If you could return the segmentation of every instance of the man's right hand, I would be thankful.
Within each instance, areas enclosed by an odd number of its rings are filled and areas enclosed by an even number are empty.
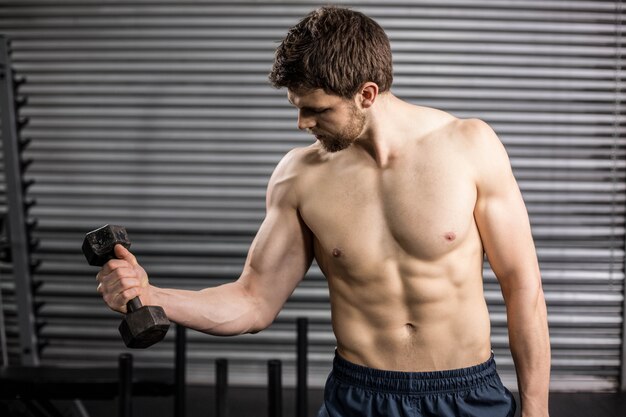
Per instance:
[[[148,280],[148,276],[146,272],[137,261],[136,257],[127,249],[123,246],[119,244],[115,246],[115,254],[117,258],[109,261],[102,267],[96,277],[98,284],[97,289],[98,293],[102,295],[104,301],[112,310],[126,314],[126,303],[135,297],[139,296],[143,305],[151,305],[151,287]]]

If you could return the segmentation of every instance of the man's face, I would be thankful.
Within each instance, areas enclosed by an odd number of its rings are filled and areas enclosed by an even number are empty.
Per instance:
[[[364,130],[366,119],[364,111],[359,108],[353,100],[327,94],[321,89],[300,92],[288,91],[288,100],[299,110],[298,119],[298,128],[314,135],[327,152],[336,152],[347,148],[359,138]]]

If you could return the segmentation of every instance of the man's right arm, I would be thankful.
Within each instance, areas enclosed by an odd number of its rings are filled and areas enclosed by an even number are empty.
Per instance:
[[[99,283],[98,290],[109,307],[124,313],[126,302],[138,295],[144,305],[162,305],[170,320],[196,330],[215,335],[232,335],[259,331],[270,325],[309,268],[313,258],[312,235],[298,214],[297,205],[297,193],[295,185],[297,170],[297,150],[291,152],[280,162],[270,180],[267,193],[266,216],[251,246],[241,275],[237,281],[216,287],[195,291],[159,288],[149,285],[147,275],[132,254],[120,245],[116,246],[116,253],[119,258],[108,262],[97,276]]]

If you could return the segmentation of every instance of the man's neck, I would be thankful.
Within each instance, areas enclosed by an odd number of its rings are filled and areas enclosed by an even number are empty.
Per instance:
[[[401,154],[403,148],[407,142],[409,132],[405,122],[409,104],[399,99],[389,92],[379,95],[375,106],[369,110],[368,119],[362,136],[358,139],[354,145],[361,148],[375,160],[378,167],[382,169],[387,168],[392,164],[394,159]]]

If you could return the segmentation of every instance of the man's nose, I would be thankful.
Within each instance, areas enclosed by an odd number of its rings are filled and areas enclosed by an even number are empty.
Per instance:
[[[299,111],[298,116],[298,129],[303,130],[309,129],[314,127],[316,123],[314,117],[301,114],[303,113]]]

